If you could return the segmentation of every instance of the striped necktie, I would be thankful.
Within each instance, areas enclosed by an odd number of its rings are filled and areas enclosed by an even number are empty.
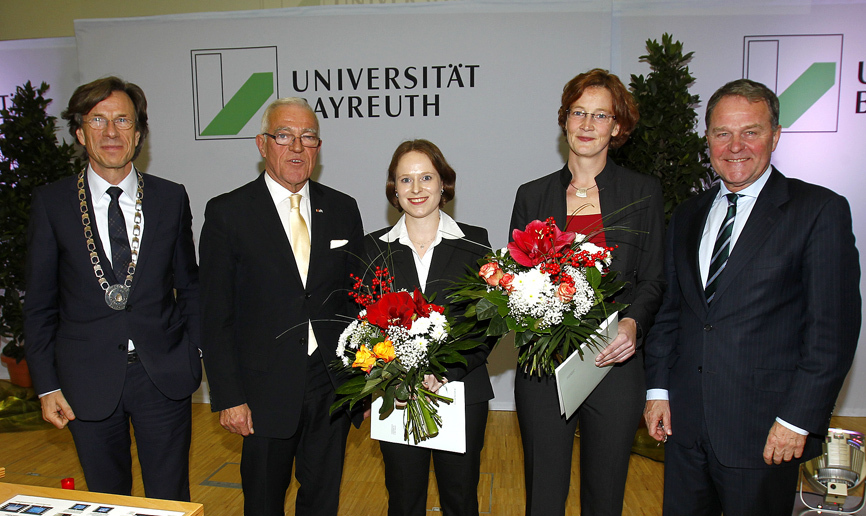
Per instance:
[[[719,278],[726,265],[729,256],[734,223],[736,215],[737,202],[739,195],[734,193],[730,193],[726,195],[728,203],[728,209],[717,236],[713,249],[710,264],[707,282],[705,289],[705,294],[708,304],[712,302],[718,285]]]

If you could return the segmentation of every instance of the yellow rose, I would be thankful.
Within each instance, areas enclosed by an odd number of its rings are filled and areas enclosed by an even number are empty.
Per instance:
[[[362,368],[366,373],[370,372],[376,362],[376,356],[363,344],[356,353],[355,361],[353,362],[352,367]]]
[[[378,358],[383,359],[386,364],[396,358],[396,354],[393,345],[392,341],[388,340],[384,340],[386,341],[378,343],[374,346],[373,351],[374,355]]]

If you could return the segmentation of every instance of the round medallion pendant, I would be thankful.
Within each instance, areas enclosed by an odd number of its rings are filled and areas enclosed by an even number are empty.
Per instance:
[[[126,308],[129,295],[129,287],[122,284],[113,284],[105,291],[105,300],[107,305],[114,310],[122,310]]]

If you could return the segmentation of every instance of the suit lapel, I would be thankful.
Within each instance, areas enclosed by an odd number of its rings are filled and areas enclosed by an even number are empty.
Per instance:
[[[279,214],[265,182],[264,175],[267,172],[263,172],[255,183],[250,192],[249,203],[253,216],[255,230],[265,235],[262,241],[271,242],[276,252],[287,262],[286,266],[293,278],[299,285],[303,285],[292,250],[290,241],[282,224]],[[311,259],[311,269],[313,263]]]
[[[749,264],[758,250],[770,235],[774,226],[778,223],[781,217],[779,206],[788,200],[787,182],[781,174],[773,168],[770,177],[758,197],[746,223],[731,252],[724,271],[720,277],[716,292],[716,299],[721,298],[729,286],[735,283],[743,268]]]
[[[144,231],[141,238],[136,266],[136,270],[130,290],[130,294],[139,282],[146,263],[147,258],[150,254],[148,250],[152,250],[152,243],[161,230],[162,216],[164,209],[162,196],[158,192],[153,190],[154,186],[147,176],[143,175],[142,206],[142,214],[144,221]]]
[[[696,308],[699,313],[707,310],[707,304],[700,272],[699,250],[704,227],[712,204],[718,192],[720,186],[716,185],[696,201],[697,205],[692,215],[686,217],[685,242],[682,251],[685,255],[685,270],[687,274],[685,281],[681,280],[681,288],[688,303]]]
[[[119,282],[115,277],[111,263],[105,254],[103,244],[97,227],[94,203],[89,186],[89,182],[87,178],[87,172],[85,168],[84,177],[84,188],[90,219],[90,226],[92,231],[95,248],[104,274],[109,283],[114,284]],[[77,186],[74,189],[74,199],[78,199],[78,191]],[[76,208],[75,212],[78,213],[80,210]]]

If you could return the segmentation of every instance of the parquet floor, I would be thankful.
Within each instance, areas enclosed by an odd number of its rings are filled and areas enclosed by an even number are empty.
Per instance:
[[[242,516],[242,503],[239,469],[241,438],[228,433],[219,426],[217,415],[211,413],[207,404],[193,404],[193,433],[191,455],[191,492],[193,501],[203,503],[207,516]],[[69,431],[49,427],[41,430],[0,434],[0,467],[6,467],[6,476],[2,481],[23,484],[59,487],[61,477],[74,477],[79,490],[86,487]],[[479,495],[482,514],[501,516],[519,516],[523,514],[524,496],[522,466],[522,454],[515,412],[491,412],[483,451]],[[369,422],[350,432],[341,496],[340,516],[382,516],[386,514],[387,494],[384,487],[384,473],[378,443],[369,438]],[[663,464],[632,453],[623,515],[628,516],[660,516]],[[575,445],[572,481],[567,516],[578,516],[579,484],[578,473],[579,453]],[[834,418],[832,425],[862,432],[866,431],[866,418]],[[435,515],[439,497],[432,481],[428,497],[428,512]],[[287,499],[287,514],[293,514],[294,492],[298,485],[294,482]],[[140,496],[144,493],[137,471],[132,494]]]

